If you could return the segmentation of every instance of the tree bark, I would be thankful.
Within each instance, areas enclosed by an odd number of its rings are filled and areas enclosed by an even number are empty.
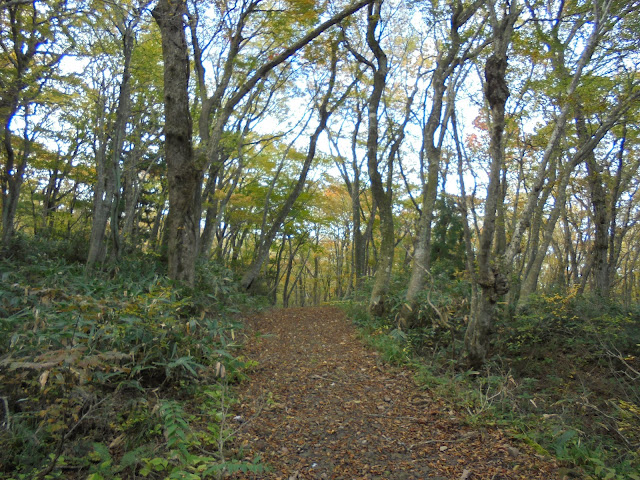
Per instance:
[[[507,52],[511,39],[514,24],[519,14],[517,2],[513,1],[508,6],[509,10],[499,22],[492,4],[490,13],[493,32],[493,51],[486,62],[484,72],[484,96],[489,109],[490,139],[489,151],[491,160],[482,232],[480,238],[477,257],[478,269],[477,281],[479,288],[478,297],[465,334],[465,348],[469,362],[476,369],[483,364],[488,350],[489,336],[495,313],[495,306],[499,297],[507,293],[509,288],[504,271],[503,259],[492,262],[492,245],[494,241],[498,203],[500,196],[500,175],[504,160],[503,134],[505,127],[505,106],[510,93],[505,79],[507,66]]]
[[[168,261],[169,277],[190,286],[194,285],[200,213],[196,196],[200,186],[200,171],[195,165],[192,146],[192,121],[189,109],[188,85],[189,81],[189,62],[185,31],[184,17],[186,10],[185,1],[159,0],[152,14],[161,31],[164,66],[165,152],[167,167],[169,191],[169,211],[167,219]]]
[[[373,65],[373,84],[368,104],[367,162],[372,194],[377,205],[380,217],[380,226],[381,242],[373,287],[369,303],[369,311],[372,315],[381,316],[388,311],[387,298],[392,270],[395,244],[394,239],[394,230],[392,196],[391,188],[386,189],[379,170],[378,149],[379,126],[378,113],[381,97],[386,85],[386,78],[388,71],[388,60],[376,36],[376,30],[379,22],[382,0],[375,0],[368,8],[367,44],[374,55],[377,65]]]

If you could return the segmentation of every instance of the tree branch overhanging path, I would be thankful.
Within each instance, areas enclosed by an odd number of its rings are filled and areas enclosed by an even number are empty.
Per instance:
[[[206,159],[194,158],[191,134],[192,120],[188,108],[189,55],[185,35],[187,9],[185,1],[174,2],[160,0],[152,12],[163,36],[163,56],[165,64],[165,121],[169,129],[165,132],[169,183],[168,258],[170,277],[193,286],[195,279],[195,264],[198,250],[200,207],[199,203],[202,175],[213,162],[219,161],[223,131],[235,107],[267,74],[332,27],[359,10],[370,4],[373,0],[362,0],[344,9],[312,30],[257,69],[219,109],[209,135]],[[260,4],[260,0],[256,0],[247,8],[247,15]],[[241,39],[242,27],[240,23],[236,35]],[[187,127],[188,131],[173,132],[173,128],[181,130]],[[250,285],[253,280],[246,280],[245,285]],[[231,53],[229,59],[233,61]]]
[[[260,364],[247,382],[239,387],[240,404],[236,409],[238,434],[236,443],[249,459],[258,454],[274,471],[265,478],[379,478],[412,479],[438,478],[457,479],[472,472],[473,478],[536,479],[555,479],[556,466],[542,460],[495,429],[477,430],[462,424],[461,417],[448,406],[414,383],[411,371],[383,365],[378,354],[366,348],[357,337],[355,329],[341,311],[334,307],[308,307],[273,311],[249,321],[256,331],[247,347],[247,355]],[[251,420],[256,412],[261,412],[258,420]]]

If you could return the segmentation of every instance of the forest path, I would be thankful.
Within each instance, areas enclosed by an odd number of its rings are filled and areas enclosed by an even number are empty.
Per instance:
[[[357,331],[341,310],[333,307],[312,307],[270,311],[250,321],[252,331],[244,354],[260,363],[249,379],[238,387],[239,403],[232,410],[246,422],[235,440],[249,460],[258,454],[271,470],[268,474],[241,476],[235,478],[308,479],[483,479],[557,479],[554,466],[526,453],[502,432],[495,429],[477,430],[463,424],[460,418],[443,403],[415,385],[410,371],[382,364],[376,353],[367,348],[357,336]]]

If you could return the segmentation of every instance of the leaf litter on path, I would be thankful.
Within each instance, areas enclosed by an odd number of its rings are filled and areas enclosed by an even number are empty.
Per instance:
[[[307,479],[396,479],[400,480],[425,479],[549,480],[557,478],[555,464],[537,457],[520,444],[516,450],[507,435],[497,429],[489,428],[476,429],[464,424],[451,408],[416,385],[410,371],[382,364],[377,355],[359,340],[355,328],[337,307],[308,307],[273,310],[251,320],[252,336],[246,346],[246,355],[259,363],[250,379],[239,386],[237,394],[240,400],[233,414],[248,420],[235,439],[235,449],[250,460],[259,455],[271,471],[257,476],[243,473],[232,478]]]

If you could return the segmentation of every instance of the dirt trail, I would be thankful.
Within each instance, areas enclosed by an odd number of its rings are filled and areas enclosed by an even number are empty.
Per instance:
[[[255,319],[253,327],[260,333],[248,342],[246,355],[260,363],[250,380],[239,386],[240,404],[233,409],[247,423],[236,439],[248,459],[259,453],[272,472],[256,477],[235,477],[240,478],[303,479],[528,479],[557,479],[553,465],[539,459],[499,431],[492,429],[476,430],[463,424],[457,414],[414,384],[411,372],[384,365],[379,360],[377,354],[363,345],[354,328],[339,309],[330,307],[275,310]]]

